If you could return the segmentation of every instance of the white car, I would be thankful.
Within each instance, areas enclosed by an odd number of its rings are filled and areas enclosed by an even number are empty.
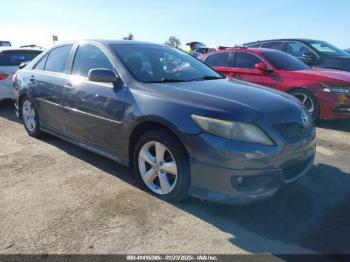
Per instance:
[[[4,99],[14,99],[14,96],[12,82],[13,76],[19,68],[19,65],[24,62],[29,62],[44,50],[39,49],[27,48],[0,47],[0,101]]]

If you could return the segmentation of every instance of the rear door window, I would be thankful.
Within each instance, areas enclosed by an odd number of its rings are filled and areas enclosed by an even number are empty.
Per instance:
[[[270,42],[264,43],[260,46],[263,48],[266,48],[279,50],[283,50],[283,42],[279,41],[273,41],[275,42]]]
[[[35,66],[34,69],[37,70],[44,70],[47,59],[48,56],[46,55],[42,58],[41,59]]]
[[[257,43],[253,44],[245,45],[246,47],[253,48],[259,48],[260,47],[260,43]]]
[[[8,50],[6,51],[2,51],[0,54],[0,66],[18,66],[22,63],[24,62],[28,62],[32,60],[38,55],[42,52],[40,51],[32,50],[27,51],[23,50]]]
[[[208,56],[205,62],[208,66],[215,67],[229,67],[229,61],[230,53],[228,52],[221,52],[223,53],[219,53]]]
[[[49,54],[46,62],[45,71],[47,71],[61,73],[67,73],[67,65],[70,54],[72,47],[72,45],[66,45],[53,49]]]

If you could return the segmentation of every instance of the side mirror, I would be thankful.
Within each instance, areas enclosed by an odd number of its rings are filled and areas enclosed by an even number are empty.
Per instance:
[[[23,62],[19,65],[19,69],[22,69],[27,66],[29,62]]]
[[[260,71],[265,72],[269,72],[273,70],[269,67],[269,66],[264,63],[259,63],[255,65],[255,68]]]
[[[109,83],[114,83],[119,81],[119,77],[112,71],[108,69],[90,69],[88,74],[88,78],[89,80],[94,82]]]
[[[307,52],[308,53],[303,53],[301,59],[308,63],[312,63],[316,61],[316,57],[313,53]]]

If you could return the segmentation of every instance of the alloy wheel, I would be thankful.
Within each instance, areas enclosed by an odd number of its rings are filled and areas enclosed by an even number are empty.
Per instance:
[[[22,114],[24,122],[26,127],[30,132],[34,132],[37,124],[36,119],[36,115],[34,107],[30,101],[28,100],[27,100],[23,103],[22,110]]]
[[[149,190],[155,193],[160,195],[169,194],[175,187],[177,182],[178,172],[177,164],[173,155],[167,147],[163,144],[159,142],[155,141],[151,141],[144,144],[139,152],[138,163],[139,169],[142,179]]]
[[[301,102],[312,116],[313,113],[315,108],[315,106],[313,101],[310,97],[303,93],[294,93],[293,95],[298,99],[301,101]]]

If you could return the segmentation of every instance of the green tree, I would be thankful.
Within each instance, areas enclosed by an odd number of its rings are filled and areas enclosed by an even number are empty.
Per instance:
[[[134,40],[134,35],[131,33],[129,33],[129,35],[125,37],[123,37],[123,40]]]
[[[168,40],[165,43],[165,44],[179,49],[181,45],[181,41],[177,38],[174,36],[170,36]]]

